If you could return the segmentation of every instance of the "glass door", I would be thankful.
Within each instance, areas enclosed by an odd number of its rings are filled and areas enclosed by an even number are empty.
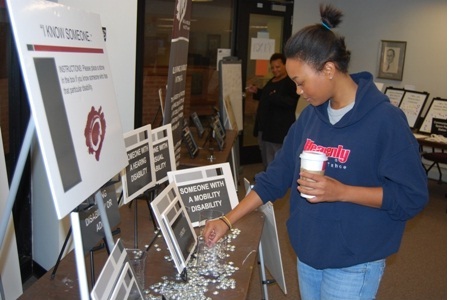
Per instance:
[[[242,78],[244,87],[254,84],[259,87],[263,87],[272,76],[270,71],[269,58],[274,52],[282,52],[285,41],[290,37],[293,11],[293,3],[286,1],[282,4],[266,1],[240,1],[238,10],[237,31],[236,56],[242,60]],[[258,146],[257,139],[253,132],[258,102],[252,98],[252,94],[243,91],[245,96],[243,102],[243,131],[240,137],[240,161],[241,165],[261,162],[260,150]]]

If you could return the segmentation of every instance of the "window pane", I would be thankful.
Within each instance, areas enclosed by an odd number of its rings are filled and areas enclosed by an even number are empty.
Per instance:
[[[218,106],[218,93],[217,48],[231,48],[232,4],[232,0],[220,0],[207,2],[193,1],[191,13],[191,24],[189,40],[188,66],[186,82],[186,96],[184,106],[184,114],[187,118],[192,112],[196,112],[200,115],[211,115],[213,106]],[[146,0],[146,7],[144,37],[144,62],[142,112],[142,124],[151,124],[156,127],[162,123],[162,115],[160,111],[159,90],[162,90],[162,99],[165,99],[165,90],[167,81],[175,0]]]

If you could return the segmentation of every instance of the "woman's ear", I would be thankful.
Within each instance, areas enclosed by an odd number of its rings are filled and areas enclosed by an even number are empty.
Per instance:
[[[324,72],[328,78],[332,80],[334,76],[336,69],[335,64],[332,62],[326,62],[324,66]]]

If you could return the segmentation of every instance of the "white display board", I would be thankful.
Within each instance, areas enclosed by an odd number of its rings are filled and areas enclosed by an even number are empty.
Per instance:
[[[41,0],[7,0],[8,10],[32,113],[57,214],[60,220],[127,165],[127,161],[120,118],[99,15]]]
[[[429,108],[425,116],[423,123],[421,124],[419,132],[431,134],[432,124],[432,119],[447,119],[447,99],[435,98],[433,98]]]
[[[123,194],[124,204],[125,204],[134,199],[155,185],[156,180],[155,173],[155,158],[153,152],[152,134],[151,125],[146,125],[123,134],[128,158],[128,165],[121,173],[121,178],[123,186]]]
[[[1,247],[0,252],[0,300],[11,299],[16,299],[23,293],[21,281],[21,276],[18,255],[16,239],[12,213],[10,217],[6,231],[4,241]],[[9,192],[8,180],[5,161],[2,138],[0,129],[0,211],[2,216],[6,205]]]
[[[272,202],[268,202],[259,208],[259,209],[266,217],[260,243],[263,255],[263,264],[270,272],[283,292],[287,295],[287,290],[283,267],[282,258],[276,221],[274,209]],[[252,187],[249,181],[244,177],[244,183],[246,194],[247,194],[251,191]]]
[[[225,100],[229,98],[233,111],[238,131],[243,130],[243,100],[242,77],[242,68],[241,61],[236,59],[229,58],[225,58],[220,61],[219,68],[219,77],[220,99],[220,110],[221,114],[223,114],[226,108]],[[222,115],[222,120],[225,121]]]
[[[405,114],[410,128],[415,128],[417,125],[418,119],[420,116],[424,107],[429,94],[425,92],[406,91],[399,105],[399,107]]]
[[[391,87],[387,87],[385,91],[385,93],[388,97],[390,100],[390,101],[394,106],[399,107],[400,104],[403,97],[405,93],[405,89],[400,89]]]
[[[134,129],[135,102],[129,99],[135,99],[135,95],[136,87],[135,83],[136,77],[136,64],[131,62],[136,62],[137,33],[137,24],[138,0],[128,0],[125,2],[121,0],[57,0],[58,3],[96,13],[100,15],[102,27],[105,33],[105,41],[108,52],[109,61],[113,78],[115,85],[116,96],[121,117],[122,127],[124,132]]]
[[[151,203],[152,208],[157,220],[162,233],[170,252],[178,272],[180,274],[184,271],[196,248],[197,242],[197,237],[188,214],[182,200],[177,187],[175,183],[171,182]]]
[[[207,210],[219,210],[225,214],[234,208],[238,203],[238,197],[234,185],[231,169],[229,163],[223,163],[174,171],[168,173],[169,182],[175,182],[177,186],[183,202],[188,211],[189,215],[194,227],[202,225],[200,218],[200,212]]]

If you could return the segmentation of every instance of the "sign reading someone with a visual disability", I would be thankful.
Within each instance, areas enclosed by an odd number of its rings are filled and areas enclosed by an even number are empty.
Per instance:
[[[124,168],[127,164],[123,134],[100,18],[98,14],[90,13],[53,2],[38,0],[8,0],[7,4],[15,41],[26,88],[49,183],[58,218],[61,219],[74,209],[83,201]]]
[[[225,214],[234,208],[238,203],[238,199],[229,163],[218,164],[180,170],[167,173],[170,182],[175,182],[193,225],[194,226],[200,226],[202,221],[201,218],[201,212],[209,210],[217,210]]]

